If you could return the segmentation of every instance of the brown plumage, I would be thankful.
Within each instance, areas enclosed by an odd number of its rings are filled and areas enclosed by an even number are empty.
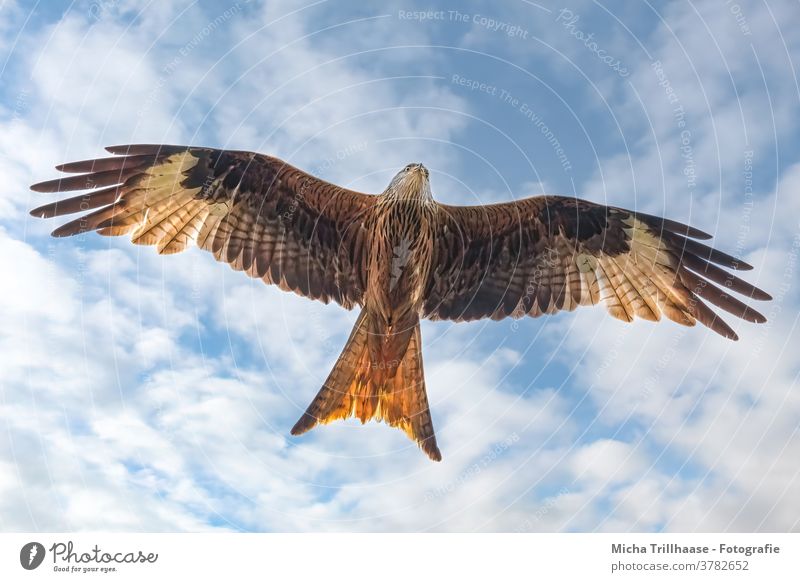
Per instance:
[[[420,164],[411,164],[397,174],[382,195],[373,196],[338,187],[312,176],[276,158],[250,152],[163,145],[132,145],[107,148],[114,157],[64,164],[56,169],[77,175],[35,184],[31,189],[41,192],[89,191],[30,211],[42,219],[80,212],[82,216],[55,229],[53,236],[68,236],[90,231],[112,236],[130,233],[133,243],[155,245],[160,254],[182,252],[192,242],[238,270],[311,299],[363,308],[348,341],[324,385],[291,432],[298,435],[321,423],[353,416],[364,422],[375,417],[403,430],[434,460],[440,460],[426,395],[421,349],[420,318],[460,321],[543,315],[604,302],[611,315],[626,322],[638,317],[658,322],[662,315],[683,325],[702,324],[730,339],[738,339],[733,330],[708,306],[707,302],[750,322],[763,322],[766,318],[730,294],[735,292],[755,300],[769,300],[769,295],[723,269],[748,270],[750,265],[697,241],[711,236],[699,230],[667,219],[567,197],[540,196],[512,202],[474,207],[447,206],[433,201],[427,170]]]

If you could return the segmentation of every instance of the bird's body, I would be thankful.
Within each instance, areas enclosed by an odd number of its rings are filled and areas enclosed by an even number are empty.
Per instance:
[[[367,225],[370,236],[368,244],[367,293],[364,304],[378,313],[388,326],[409,311],[418,312],[422,309],[425,289],[430,273],[435,233],[436,205],[430,201],[415,199],[395,199],[390,197],[377,203]]]
[[[368,230],[371,234],[367,247],[368,272],[364,308],[373,318],[373,331],[369,340],[375,366],[391,374],[399,362],[407,344],[410,332],[418,322],[423,303],[423,297],[430,273],[434,234],[433,221],[436,210],[432,204],[415,200],[388,200],[377,203],[372,219],[368,224]]]
[[[381,194],[364,221],[367,238],[365,248],[366,278],[362,312],[340,358],[322,389],[293,429],[293,434],[301,434],[322,421],[354,415],[364,421],[376,417],[401,428],[420,444],[432,458],[440,459],[429,412],[422,367],[420,321],[424,305],[424,293],[430,281],[438,207],[430,195],[427,170],[419,164],[411,165]]]
[[[543,315],[603,303],[611,315],[626,322],[638,317],[656,322],[663,316],[683,325],[702,324],[727,338],[738,339],[733,330],[707,306],[706,301],[750,322],[763,322],[766,318],[731,295],[736,292],[757,300],[770,299],[769,295],[723,269],[742,270],[752,268],[743,261],[698,242],[711,235],[668,219],[567,197],[541,196],[486,206],[446,206],[433,200],[428,172],[421,164],[411,164],[395,176],[383,194],[372,196],[335,186],[272,157],[253,153],[181,146],[134,145],[109,148],[114,157],[63,164],[60,170],[81,175],[35,184],[33,190],[51,192],[86,189],[87,193],[39,207],[31,212],[40,218],[92,211],[54,230],[54,236],[68,236],[91,230],[111,236],[131,233],[133,243],[155,245],[161,254],[180,252],[192,242],[238,270],[306,297],[361,310],[347,343],[324,385],[291,431],[298,435],[321,423],[353,416],[364,422],[374,418],[404,430],[432,459],[440,459],[426,394],[419,323],[421,319],[462,321]]]

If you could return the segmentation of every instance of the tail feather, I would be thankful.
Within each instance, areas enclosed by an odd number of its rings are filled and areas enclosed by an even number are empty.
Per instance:
[[[359,388],[367,385],[367,377],[364,373],[366,359],[366,365],[368,369],[369,361],[367,345],[367,328],[366,313],[362,311],[358,318],[343,350],[323,386],[302,416],[291,430],[291,434],[300,435],[310,430],[320,423],[326,424],[335,420],[347,418],[352,415],[357,416],[365,423],[367,418],[362,418],[361,414],[356,414],[355,407],[360,412],[375,408],[376,403],[371,406]],[[353,406],[360,401],[362,406]]]
[[[292,435],[300,435],[320,424],[326,424],[335,420],[356,416],[363,424],[373,418],[403,430],[432,460],[441,461],[441,454],[437,446],[426,393],[422,360],[420,327],[418,321],[395,374],[386,374],[380,364],[371,360],[368,343],[370,320],[366,310],[361,313],[339,358],[325,383],[306,411],[291,430]]]
[[[380,401],[381,408],[380,415],[391,426],[396,426],[404,430],[411,439],[416,441],[425,453],[433,460],[441,461],[441,454],[437,445],[426,393],[422,357],[421,334],[418,323],[409,342],[406,353],[393,380],[394,392],[387,393]]]

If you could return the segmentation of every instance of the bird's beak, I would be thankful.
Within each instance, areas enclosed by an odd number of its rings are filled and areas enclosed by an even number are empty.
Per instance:
[[[428,178],[428,171],[423,165],[419,164],[419,165],[414,166],[412,170],[416,178],[424,180]]]

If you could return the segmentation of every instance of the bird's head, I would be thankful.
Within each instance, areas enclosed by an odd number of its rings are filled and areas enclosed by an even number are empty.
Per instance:
[[[419,199],[423,201],[429,202],[433,200],[430,186],[428,169],[421,163],[410,163],[394,176],[388,187],[384,193],[388,198],[407,199]]]

